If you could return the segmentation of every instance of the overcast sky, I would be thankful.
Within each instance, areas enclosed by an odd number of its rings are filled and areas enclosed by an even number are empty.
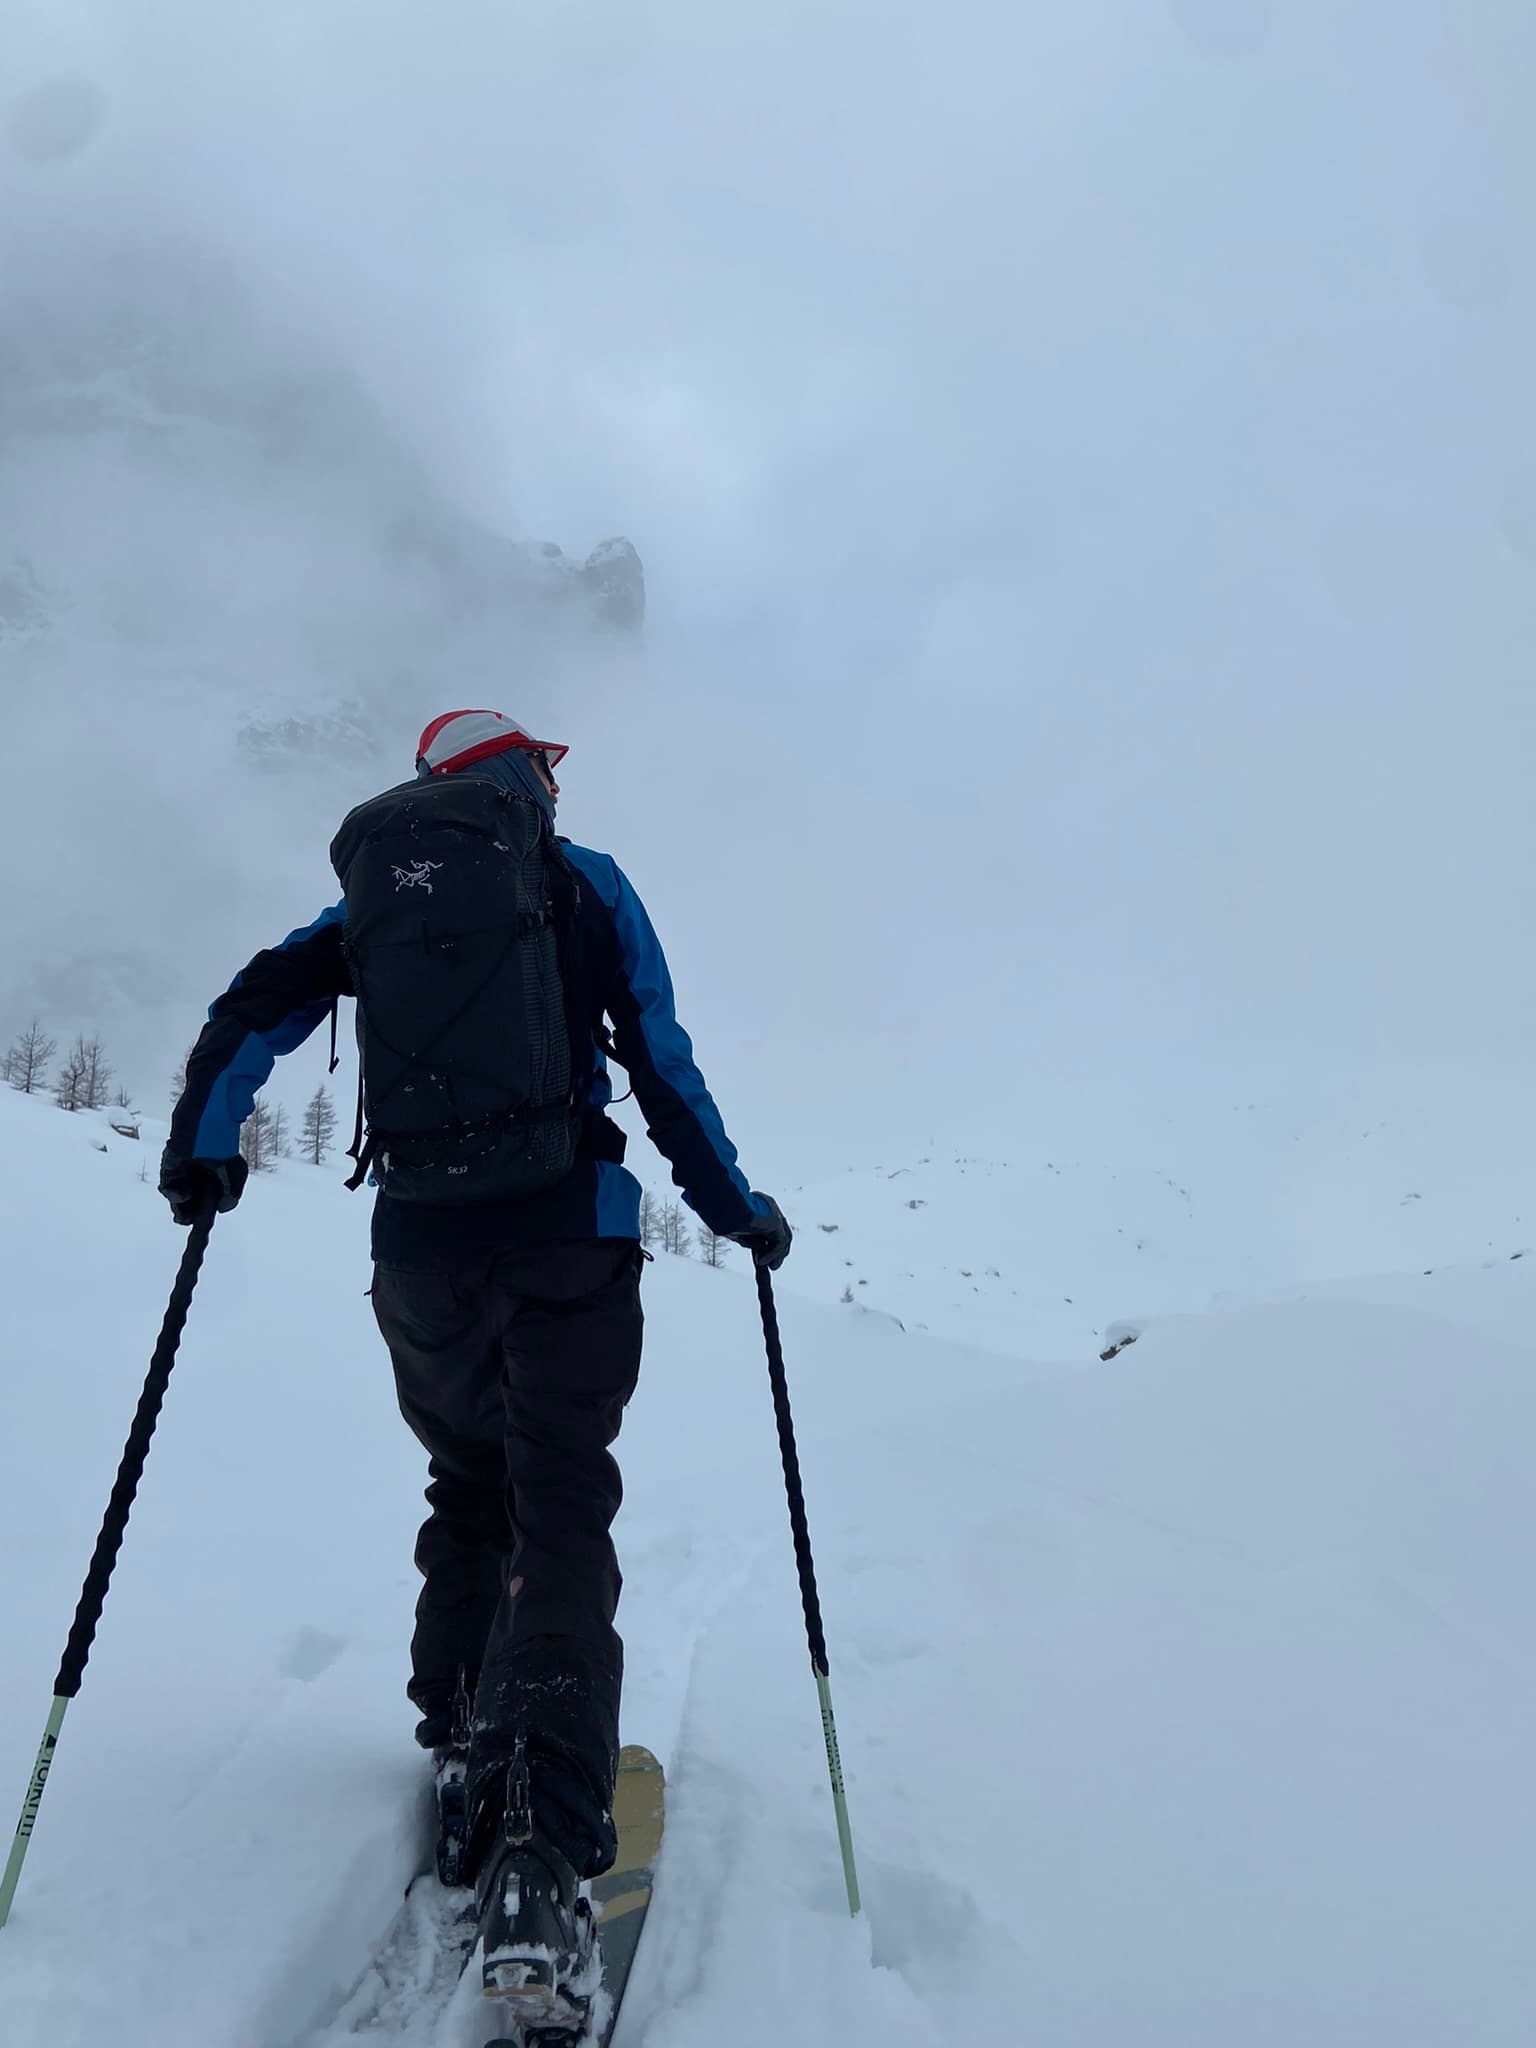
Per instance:
[[[452,703],[498,703],[572,742],[562,823],[628,867],[660,924],[700,1054],[756,1178],[803,1177],[940,1136],[992,1144],[1223,1114],[1242,1096],[1347,1104],[1508,1077],[1510,1117],[1529,1125],[1536,521],[1535,15],[1514,0],[962,0],[940,10],[821,0],[743,10],[680,0],[209,5],[206,0],[0,0],[0,550],[58,594],[46,635],[0,641],[25,905],[6,962],[6,1009],[102,1023],[148,1091],[239,962],[327,900],[329,829]],[[345,367],[383,410],[393,467],[487,527],[572,548],[625,531],[646,558],[652,612],[642,650],[528,658],[467,637],[451,689],[398,651],[393,578],[363,534],[384,458],[347,448],[260,476],[205,435],[195,464],[166,462],[164,420],[74,433],[66,460],[38,426],[32,337],[94,335],[132,387],[143,306],[209,376],[298,361]],[[232,738],[242,723],[349,692],[367,704],[381,759],[341,753],[258,776]],[[378,650],[373,689],[316,654],[344,631]],[[206,267],[233,281],[224,325],[173,281]],[[136,630],[123,590],[155,593],[155,630]]]

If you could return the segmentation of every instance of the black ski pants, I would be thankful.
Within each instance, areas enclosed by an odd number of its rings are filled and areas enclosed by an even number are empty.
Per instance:
[[[507,1771],[520,1735],[525,1741],[536,1824],[584,1876],[608,1867],[616,1850],[611,1818],[623,1657],[614,1622],[622,1581],[610,1531],[623,1491],[611,1449],[638,1376],[642,1336],[639,1247],[629,1239],[550,1244],[475,1255],[452,1267],[421,1270],[382,1261],[375,1268],[373,1308],[392,1357],[401,1412],[429,1455],[428,1518],[420,1531],[415,1558],[424,1580],[417,1608],[409,1692],[424,1717],[417,1736],[427,1747],[446,1739],[460,1670],[474,1698],[470,1766],[472,1847],[500,1822]]]

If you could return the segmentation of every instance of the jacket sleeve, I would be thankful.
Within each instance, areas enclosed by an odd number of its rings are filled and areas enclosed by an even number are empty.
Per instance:
[[[688,1203],[711,1228],[725,1235],[746,1229],[763,1214],[737,1164],[737,1154],[693,1056],[691,1041],[677,1019],[671,978],[657,935],[635,889],[610,857],[567,844],[566,855],[609,913],[616,941],[615,964],[604,1003],[613,1023],[615,1052],[627,1071],[651,1139],[673,1167],[673,1179]]]
[[[353,991],[342,947],[343,905],[337,904],[272,948],[258,953],[210,1008],[209,1018],[188,1058],[185,1090],[171,1115],[170,1149],[187,1158],[224,1159],[237,1154],[241,1128],[278,1056],[294,1050],[325,1019],[336,997]]]

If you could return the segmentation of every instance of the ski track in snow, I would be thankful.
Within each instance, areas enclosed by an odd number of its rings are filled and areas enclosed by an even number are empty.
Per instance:
[[[362,1976],[332,2020],[305,2036],[311,2048],[339,2048],[346,2042],[367,2042],[378,2048],[432,2043],[432,2048],[457,2048],[479,2022],[472,2048],[478,2048],[487,2031],[476,1984],[462,1975],[468,1952],[464,1935],[467,1896],[445,1893],[434,1876],[425,1875],[414,1881],[395,1923]]]
[[[623,1436],[627,1736],[653,1746],[669,1769],[668,1826],[658,1885],[616,2048],[780,2048],[789,2016],[804,2048],[1036,2043],[1052,2048],[1348,2048],[1387,2038],[1398,2048],[1529,2048],[1536,2012],[1523,1905],[1536,1881],[1536,1798],[1525,1763],[1536,1673],[1527,1450],[1536,1415],[1530,1261],[1332,1285],[1317,1299],[1151,1324],[1132,1351],[1083,1371],[1029,1366],[785,1297],[782,1315],[867,1913],[848,1920],[752,1293],[746,1279],[664,1260],[647,1277],[647,1366]],[[219,1226],[83,1692],[67,1722],[12,1925],[0,1938],[12,2048],[481,2048],[486,2010],[445,1934],[453,1906],[427,1878],[426,1775],[403,1694],[422,1478],[364,1302],[363,1217],[324,1179],[289,1168]],[[0,1529],[11,1653],[0,1671],[0,1759],[20,1800],[57,1657],[178,1246],[126,1140],[96,1152],[90,1122],[0,1094],[7,1147],[26,1167],[0,1182],[0,1240],[16,1248],[14,1429],[0,1442]],[[91,1297],[60,1283],[57,1250],[86,1232],[103,1250]]]

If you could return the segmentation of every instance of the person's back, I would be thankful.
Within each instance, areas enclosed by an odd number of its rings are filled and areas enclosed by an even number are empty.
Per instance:
[[[366,1162],[391,1200],[459,1208],[548,1191],[573,1165],[581,1127],[573,1103],[573,1074],[583,1066],[579,1001],[567,1016],[565,987],[574,982],[579,891],[536,802],[484,775],[458,774],[417,780],[384,792],[350,813],[332,843],[331,860],[344,890],[346,958],[358,1004],[358,1037],[370,1142]]]
[[[554,835],[556,749],[495,712],[457,712],[433,721],[418,744],[417,780],[354,811],[334,842],[344,899],[248,965],[211,1010],[174,1115],[160,1183],[181,1222],[210,1199],[232,1208],[245,1182],[238,1132],[277,1056],[302,1042],[343,994],[356,994],[369,1134],[360,1158],[375,1184],[373,1309],[392,1357],[401,1412],[428,1452],[430,1510],[415,1551],[423,1576],[408,1689],[446,1789],[462,1788],[468,1819],[442,1846],[446,1874],[477,1872],[488,1960],[540,1946],[576,1956],[575,1884],[609,1865],[623,1649],[613,1624],[622,1580],[609,1533],[622,1491],[611,1449],[639,1371],[640,1185],[623,1166],[625,1135],[610,1119],[609,1055],[624,1067],[651,1134],[705,1225],[777,1266],[792,1238],[778,1205],[750,1190],[676,1016],[667,964],[639,897],[613,859]]]

